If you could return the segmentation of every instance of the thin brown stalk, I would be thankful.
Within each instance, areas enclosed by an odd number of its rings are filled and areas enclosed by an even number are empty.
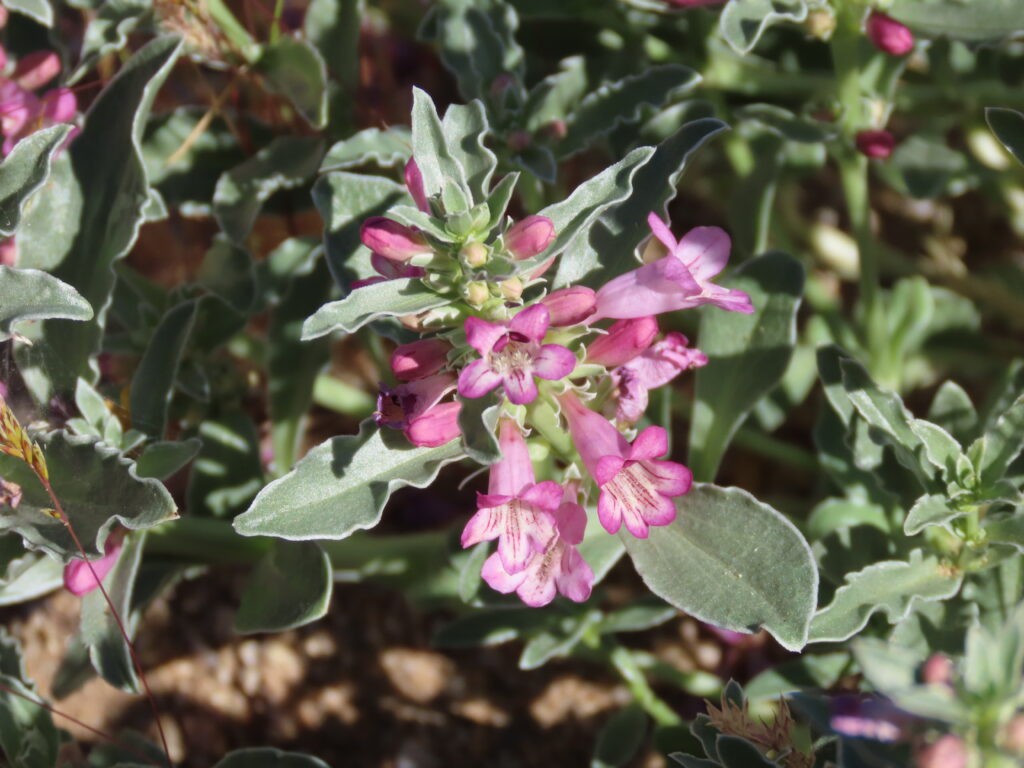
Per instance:
[[[111,735],[89,725],[69,714],[62,712],[46,702],[19,692],[5,685],[0,682],[0,691],[15,696],[31,703],[53,714],[69,721],[115,746],[151,765],[159,766],[151,758],[118,741]]]
[[[58,516],[86,563],[105,601],[126,644],[135,669],[138,675],[153,714],[168,768],[173,768],[165,733],[161,721],[161,715],[154,696],[145,675],[140,661],[122,620],[101,579],[98,575],[68,517],[64,511],[48,479],[37,474],[48,494]]]

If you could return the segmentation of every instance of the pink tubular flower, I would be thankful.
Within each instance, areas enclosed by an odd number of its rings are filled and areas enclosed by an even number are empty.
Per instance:
[[[515,259],[522,260],[535,256],[543,252],[555,237],[554,223],[546,217],[538,215],[531,215],[513,225],[506,233],[504,238],[505,246]]]
[[[491,465],[488,494],[478,494],[478,510],[464,528],[461,539],[462,547],[467,548],[483,541],[498,540],[497,554],[504,572],[508,574],[517,574],[525,569],[533,553],[544,553],[555,536],[555,514],[559,509],[562,497],[562,488],[552,481],[536,482],[526,443],[515,421],[505,418],[499,426],[499,442],[503,458]]]
[[[676,241],[666,223],[652,212],[647,219],[653,233],[669,250],[668,256],[619,276],[605,284],[597,293],[597,309],[590,322],[604,318],[629,319],[708,304],[712,304],[727,310],[748,313],[754,311],[748,295],[741,291],[722,288],[709,281],[725,267],[729,256],[730,242],[728,235],[718,227],[697,227],[686,234],[680,241]]]
[[[612,324],[605,335],[600,336],[587,346],[587,361],[610,368],[622,365],[638,356],[652,344],[659,331],[656,319],[653,315],[625,320],[620,320]]]
[[[90,592],[98,587],[97,577],[101,580],[105,578],[116,563],[122,547],[122,536],[113,534],[108,537],[104,547],[104,556],[90,564],[80,559],[74,560],[65,566],[63,578],[65,587],[68,591],[77,596],[82,596]]]
[[[585,407],[571,390],[559,397],[574,442],[588,470],[600,488],[598,511],[602,526],[610,533],[616,533],[623,523],[634,536],[645,539],[649,534],[649,527],[669,524],[676,518],[676,509],[672,498],[687,493],[692,485],[692,474],[688,468],[675,462],[656,460],[668,451],[667,436],[664,428],[652,426],[640,432],[631,446],[612,424],[599,414]]]
[[[422,174],[416,163],[414,158],[410,158],[405,167],[404,172],[404,179],[407,187],[419,210],[425,213],[431,213],[430,207],[426,194]]]
[[[423,378],[436,373],[447,363],[447,356],[452,347],[448,342],[438,338],[429,338],[398,346],[392,354],[390,361],[392,370],[396,378],[403,381],[408,381]]]
[[[532,607],[539,607],[550,603],[558,592],[576,602],[584,602],[589,598],[594,580],[593,572],[576,548],[583,538],[586,522],[586,512],[576,501],[578,490],[575,483],[568,483],[565,489],[562,503],[553,514],[558,536],[545,551],[533,554],[522,571],[512,574],[505,571],[499,554],[492,554],[484,564],[481,576],[493,589],[504,594],[516,592],[524,603]]]
[[[646,411],[649,391],[667,384],[681,372],[706,365],[707,357],[698,349],[688,347],[688,339],[681,333],[671,332],[662,340],[654,344],[637,357],[613,371],[612,376],[617,388],[616,418],[619,423],[636,423]]]
[[[374,419],[379,426],[400,429],[413,444],[422,447],[434,447],[449,442],[460,434],[457,422],[459,403],[439,403],[455,386],[454,376],[446,374],[438,374],[405,383],[393,388],[381,385]]]
[[[551,380],[558,380],[570,374],[576,365],[575,355],[562,345],[541,343],[551,322],[548,310],[543,304],[535,304],[516,315],[507,326],[491,323],[475,317],[466,318],[465,327],[468,344],[483,356],[460,371],[458,385],[459,394],[468,398],[479,398],[502,384],[509,400],[516,405],[534,401],[538,392],[533,376]]]
[[[596,302],[596,294],[592,289],[581,286],[577,286],[554,291],[543,298],[540,303],[549,309],[550,325],[554,327],[565,327],[580,324],[594,313]]]
[[[890,132],[883,130],[864,130],[857,133],[855,137],[855,143],[858,150],[867,157],[877,159],[886,159],[890,157],[895,147],[895,139]]]
[[[366,219],[361,226],[360,235],[362,243],[374,253],[384,258],[399,262],[405,262],[417,255],[433,252],[420,233],[412,228],[380,216]]]
[[[886,14],[874,10],[869,16],[866,23],[866,33],[871,42],[880,50],[891,55],[900,56],[908,54],[914,48],[914,39],[913,34],[907,27]]]

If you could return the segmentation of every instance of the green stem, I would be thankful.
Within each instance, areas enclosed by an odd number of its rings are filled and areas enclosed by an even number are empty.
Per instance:
[[[832,39],[832,52],[836,78],[837,96],[842,108],[839,124],[842,130],[841,144],[834,149],[847,206],[852,233],[857,246],[859,259],[860,315],[862,332],[876,375],[885,338],[885,318],[879,295],[879,272],[878,251],[871,230],[867,158],[855,149],[856,133],[869,126],[864,111],[859,55],[861,39],[859,9],[851,8],[840,12],[836,29]]]
[[[274,10],[272,23],[269,36],[269,41],[271,45],[274,45],[278,40],[280,36],[280,22],[284,8],[284,0],[276,0]]]
[[[248,64],[254,64],[259,57],[260,47],[250,34],[234,15],[223,0],[206,0],[206,6],[211,18],[224,34],[227,39]]]
[[[641,668],[637,663],[629,649],[606,639],[609,660],[624,681],[637,702],[655,721],[659,726],[668,727],[682,726],[683,720],[651,688]]]

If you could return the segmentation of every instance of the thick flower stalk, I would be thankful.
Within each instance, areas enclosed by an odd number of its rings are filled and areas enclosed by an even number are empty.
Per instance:
[[[424,287],[447,298],[447,306],[400,318],[404,327],[421,332],[422,338],[396,346],[390,360],[391,383],[382,383],[375,418],[380,427],[401,430],[413,445],[439,447],[459,438],[463,428],[479,449],[478,431],[487,429],[487,412],[495,418],[498,459],[489,467],[489,483],[461,535],[463,548],[494,541],[495,548],[483,565],[481,578],[497,592],[516,595],[529,606],[543,606],[560,595],[580,603],[589,597],[595,577],[581,550],[590,503],[602,529],[644,538],[683,514],[693,475],[683,464],[670,460],[667,430],[652,424],[635,435],[634,426],[646,416],[649,392],[708,361],[680,332],[663,333],[657,315],[710,304],[726,311],[753,312],[748,295],[711,282],[726,266],[730,248],[729,235],[715,227],[697,227],[678,239],[654,212],[648,219],[652,235],[667,249],[663,257],[613,278],[597,289],[572,284],[549,292],[545,275],[558,259],[558,233],[552,220],[537,214],[515,221],[495,215],[485,202],[469,210],[447,211],[464,193],[428,195],[416,161],[410,161],[403,174],[414,207],[363,221],[360,236],[378,276],[365,279],[355,286],[401,277],[421,279]],[[544,459],[544,479],[538,482],[527,439]],[[467,405],[487,396],[485,404]]]

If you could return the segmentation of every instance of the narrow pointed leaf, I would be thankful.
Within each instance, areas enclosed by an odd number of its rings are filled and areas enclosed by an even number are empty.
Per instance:
[[[708,481],[713,480],[725,450],[734,433],[760,398],[772,390],[784,375],[796,343],[796,317],[803,291],[804,274],[802,266],[786,253],[770,253],[747,262],[723,283],[728,287],[745,291],[750,295],[755,311],[748,315],[724,311],[716,307],[702,307],[699,345],[710,361],[696,374],[696,398],[691,426],[689,465],[697,480]],[[757,370],[757,376],[748,373]]]
[[[883,611],[892,624],[906,617],[918,603],[949,599],[958,592],[963,578],[962,574],[944,565],[934,556],[926,556],[918,549],[911,553],[909,561],[882,561],[847,576],[847,583],[837,591],[832,602],[815,614],[808,638],[810,642],[835,642],[847,639],[860,631],[876,611]]]
[[[0,165],[0,238],[13,234],[19,223],[23,205],[30,195],[43,185],[49,175],[54,154],[63,144],[72,128],[69,124],[61,124],[37,131],[19,141]]]
[[[449,298],[438,294],[426,287],[420,280],[413,278],[401,278],[364,286],[353,291],[344,299],[326,304],[306,320],[302,329],[302,341],[308,341],[335,331],[352,333],[377,318],[411,315],[446,305],[450,302]]]

